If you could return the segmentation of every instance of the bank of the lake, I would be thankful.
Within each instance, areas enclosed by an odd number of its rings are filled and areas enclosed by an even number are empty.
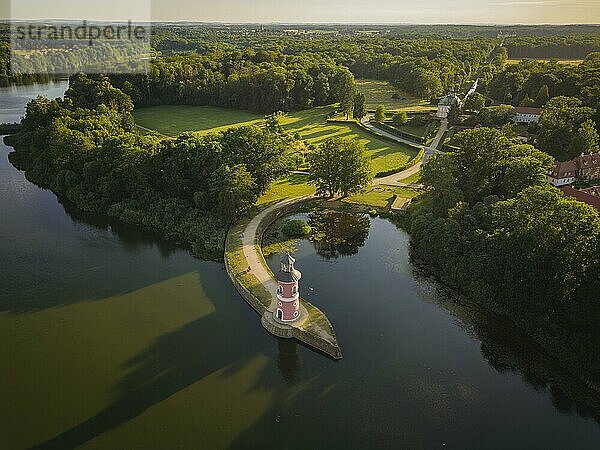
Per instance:
[[[0,269],[4,276],[0,291],[0,384],[6,388],[0,407],[0,448],[126,448],[130,449],[199,448],[482,448],[595,448],[600,441],[600,429],[588,410],[568,396],[568,376],[551,371],[552,362],[507,329],[482,312],[476,319],[415,269],[409,258],[409,236],[387,220],[360,215],[349,220],[355,233],[340,246],[299,242],[295,255],[302,274],[302,295],[322,308],[334,324],[345,358],[335,362],[291,341],[275,339],[257,325],[254,313],[242,304],[221,263],[195,260],[182,248],[117,223],[65,209],[52,193],[31,184],[6,159],[11,149],[0,143]],[[0,91],[0,121],[14,122],[22,115],[26,99],[49,92],[44,87]],[[278,264],[276,254],[266,262]]]

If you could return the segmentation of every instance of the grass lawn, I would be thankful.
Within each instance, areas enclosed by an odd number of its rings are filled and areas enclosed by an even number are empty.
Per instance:
[[[420,171],[406,178],[399,180],[404,183],[409,184],[417,184],[421,182],[421,178],[422,172]]]
[[[396,196],[407,198],[413,198],[420,194],[420,190],[411,188],[383,185],[370,187],[366,192],[345,198],[341,202],[358,205],[365,205],[380,208],[384,208],[390,205]],[[307,175],[292,174],[285,178],[272,183],[268,191],[258,200],[257,205],[260,208],[265,206],[285,199],[304,195],[313,194],[315,190],[314,186],[307,185]],[[417,176],[420,176],[420,172],[402,181],[409,183],[417,182]],[[414,176],[414,181],[410,181]]]
[[[311,144],[317,145],[332,137],[350,137],[358,140],[364,144],[371,159],[372,169],[373,174],[401,167],[418,154],[417,150],[407,146],[379,138],[355,124],[350,122],[346,123],[326,122],[326,115],[334,109],[330,107],[320,107],[288,114],[282,121],[282,125],[288,132],[299,133],[301,138]]]
[[[372,173],[376,173],[401,167],[417,154],[416,150],[407,146],[382,139],[352,123],[337,123],[327,122],[326,115],[332,111],[334,107],[328,106],[290,113],[282,119],[282,126],[291,133],[299,133],[301,138],[311,144],[317,145],[330,138],[343,136],[350,137],[360,140],[366,146],[368,154],[372,161]],[[165,135],[174,136],[184,131],[198,131],[202,133],[217,132],[235,126],[260,123],[264,120],[261,115],[244,111],[239,111],[223,108],[200,106],[160,106],[140,109],[134,112],[137,124],[146,128],[155,130]]]
[[[400,130],[411,134],[416,136],[425,137],[426,134],[428,129],[428,125],[416,126],[412,126],[407,124],[399,127],[396,127]]]
[[[155,130],[162,134],[169,136],[176,136],[181,133],[187,131],[212,132],[221,131],[230,127],[262,122],[265,117],[261,114],[218,107],[177,105],[160,106],[137,109],[133,112],[137,124],[145,128]]]
[[[366,96],[367,109],[375,109],[380,105],[384,105],[386,110],[393,111],[400,110],[421,111],[432,110],[436,108],[427,101],[413,97],[399,90],[388,82],[376,80],[361,79],[357,81],[358,89]],[[392,98],[393,94],[397,94],[398,98]]]
[[[240,235],[249,221],[249,218],[233,226],[229,233],[226,243],[226,248],[225,255],[232,271],[240,283],[250,291],[267,309],[270,305],[272,296],[258,279],[252,272],[247,272],[248,262],[244,254]]]
[[[385,208],[391,205],[396,196],[409,199],[415,197],[420,194],[420,191],[415,189],[392,186],[383,185],[371,187],[364,193],[355,195],[342,200],[347,203],[358,204],[372,206],[378,208]]]
[[[275,181],[271,185],[268,191],[257,201],[257,205],[260,206],[266,205],[290,198],[312,194],[314,194],[316,190],[314,186],[307,184],[308,175],[295,174],[291,174],[286,178]]]

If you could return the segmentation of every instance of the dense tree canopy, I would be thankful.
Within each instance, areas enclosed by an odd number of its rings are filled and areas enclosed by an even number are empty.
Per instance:
[[[411,232],[414,256],[429,263],[443,280],[499,314],[506,315],[528,331],[547,348],[574,362],[588,375],[597,374],[598,360],[590,362],[588,356],[576,347],[589,349],[592,342],[597,346],[600,342],[596,324],[600,318],[600,303],[596,294],[600,288],[600,216],[595,209],[564,195],[544,182],[545,174],[553,162],[548,155],[528,145],[513,144],[500,130],[482,128],[459,133],[460,149],[454,152],[432,157],[424,167],[422,180],[428,191],[411,209]],[[577,341],[572,338],[573,330],[577,330]]]
[[[561,161],[567,161],[582,153],[591,153],[598,150],[597,135],[594,124],[591,120],[596,110],[585,106],[579,98],[559,96],[551,99],[543,109],[540,121],[540,128],[537,140],[538,147]]]
[[[137,224],[160,232],[166,236],[188,242],[198,255],[220,258],[226,225],[244,213],[286,168],[284,152],[288,137],[277,132],[277,127],[245,126],[207,137],[187,132],[174,139],[161,140],[152,136],[142,136],[136,131],[131,118],[131,100],[105,78],[94,79],[82,75],[73,77],[64,101],[37,98],[29,103],[22,133],[11,137],[17,151],[12,158],[14,162],[25,169],[28,177],[39,184],[49,187],[62,198],[83,210],[107,214],[125,222]]]
[[[371,179],[370,170],[370,161],[366,155],[364,145],[352,138],[334,138],[326,141],[314,151],[307,156],[310,169],[309,181],[316,185],[318,193],[333,196],[339,193],[344,196],[354,193],[360,192],[367,187]]]
[[[600,121],[598,106],[600,102],[600,53],[590,53],[581,64],[562,64],[556,61],[543,62],[531,60],[526,60],[514,65],[508,65],[500,72],[496,74],[491,82],[489,89],[490,96],[500,102],[510,103],[515,106],[523,104],[525,98],[533,101],[534,105],[540,107],[545,106],[550,98],[561,96],[579,98],[585,106],[590,107],[596,110],[593,120],[599,125]]]

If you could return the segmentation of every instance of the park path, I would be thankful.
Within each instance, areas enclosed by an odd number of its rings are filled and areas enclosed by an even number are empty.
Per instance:
[[[271,295],[271,305],[270,310],[274,312],[277,299],[276,294],[277,284],[271,272],[265,267],[259,240],[259,228],[262,222],[271,214],[294,203],[305,201],[311,198],[317,198],[314,194],[298,197],[290,198],[277,203],[263,210],[258,215],[254,216],[241,233],[241,241],[244,256],[248,264],[248,270],[261,282]],[[373,179],[373,185],[391,185],[407,187],[417,187],[417,185],[402,183],[402,180],[420,171],[422,166],[432,154],[441,153],[437,148],[448,126],[447,120],[443,120],[430,147],[425,146],[425,158],[414,166],[401,172],[389,176]],[[395,136],[382,130],[367,122],[362,123],[377,134],[381,134],[400,143],[407,143],[414,146],[415,143]]]
[[[241,238],[243,253],[251,273],[261,282],[271,295],[271,303],[270,310],[275,312],[277,299],[276,296],[277,284],[271,273],[265,266],[263,262],[262,250],[260,248],[259,235],[258,233],[259,227],[265,218],[276,211],[295,203],[307,200],[317,196],[311,195],[287,199],[273,205],[263,210],[251,220],[242,232]]]
[[[413,185],[402,182],[403,180],[419,172],[430,157],[435,154],[442,154],[443,152],[437,149],[445,132],[447,131],[448,125],[447,120],[442,120],[435,137],[430,146],[421,146],[425,152],[423,159],[415,165],[403,171],[387,176],[374,179],[372,185],[388,185],[402,187],[420,187],[420,185]],[[418,145],[413,142],[396,136],[381,129],[367,121],[362,124],[375,133],[383,135],[400,143],[408,144],[413,146]]]

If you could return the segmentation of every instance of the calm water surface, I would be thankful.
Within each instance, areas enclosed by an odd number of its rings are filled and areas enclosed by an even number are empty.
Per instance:
[[[490,317],[469,315],[437,291],[434,284],[416,274],[408,259],[408,236],[385,220],[350,218],[353,235],[340,242],[327,240],[316,248],[306,240],[298,243],[297,264],[303,273],[302,294],[327,312],[335,326],[345,357],[337,363],[291,342],[276,340],[263,331],[256,316],[231,287],[221,264],[196,260],[180,249],[132,229],[64,209],[53,194],[30,183],[6,160],[10,149],[0,143],[0,323],[1,449],[46,448],[131,449],[316,448],[597,448],[600,444],[600,426],[558,392],[550,392],[543,380],[532,380],[519,365],[542,358],[532,350],[514,349]],[[18,121],[27,100],[39,94],[53,96],[62,94],[66,84],[0,89],[0,121]]]

